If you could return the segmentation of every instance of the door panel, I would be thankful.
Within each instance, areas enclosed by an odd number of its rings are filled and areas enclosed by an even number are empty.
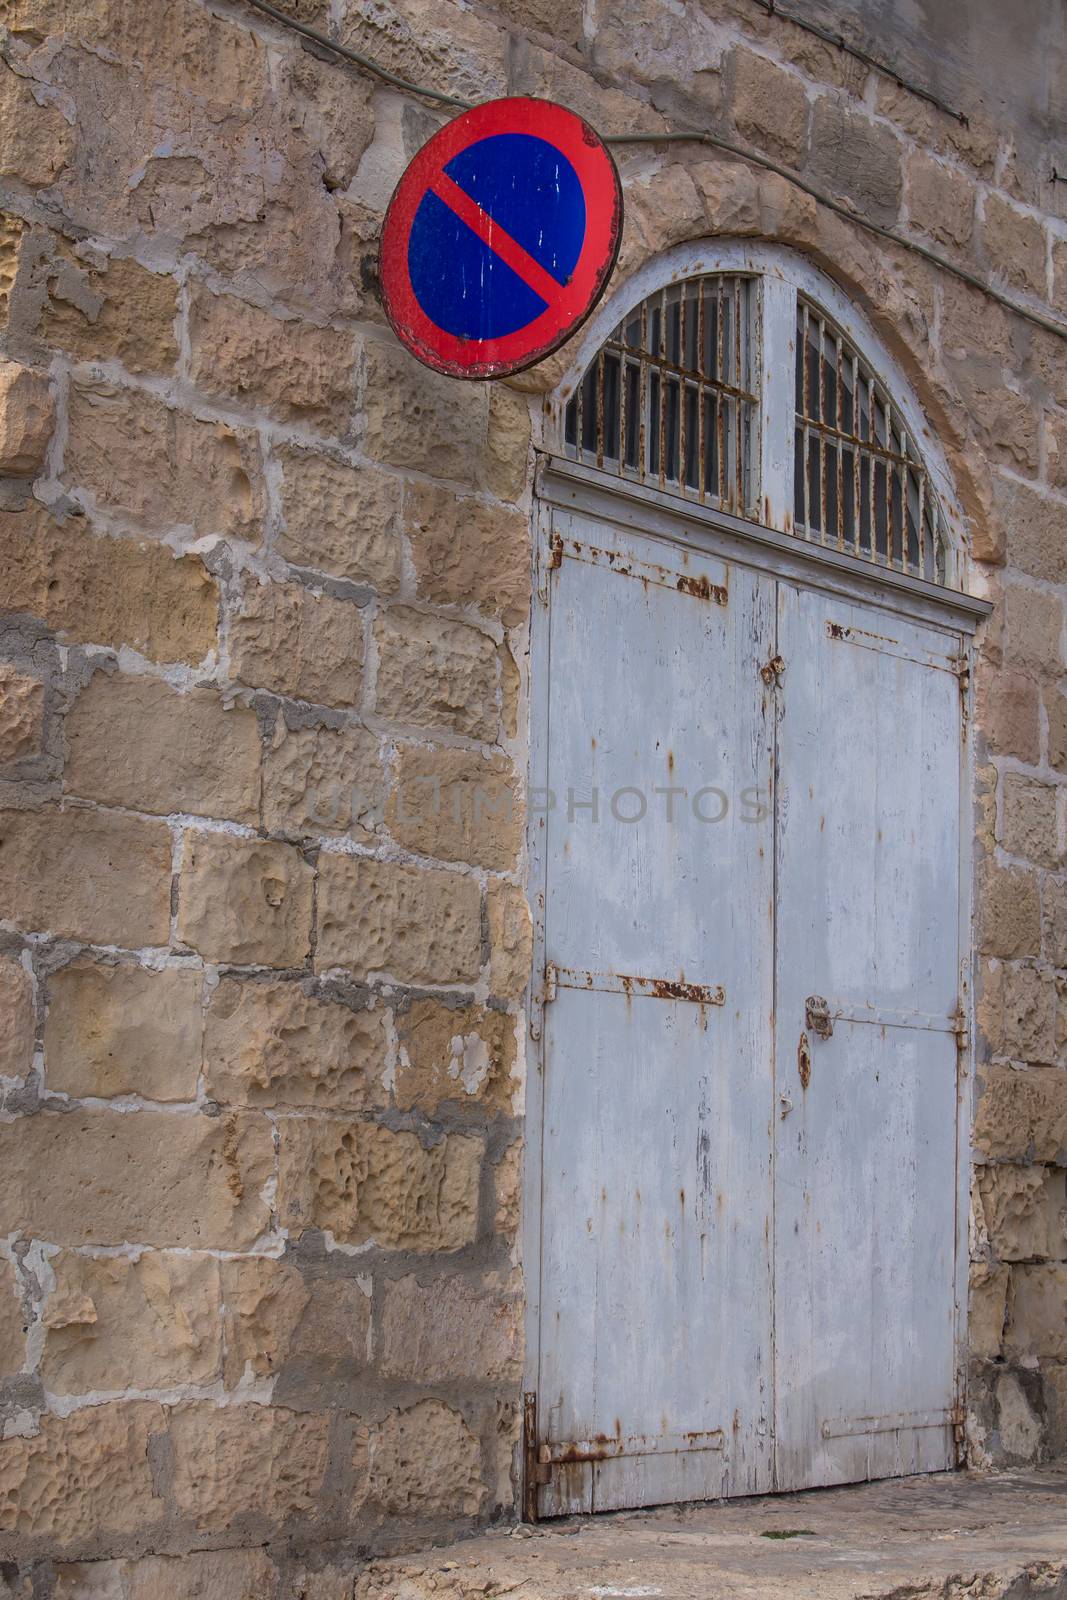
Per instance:
[[[775,1159],[776,1487],[788,1489],[950,1466],[953,1456],[957,1053],[954,1016],[959,997],[958,876],[960,709],[954,636],[783,584],[779,588],[778,649],[786,661],[778,737],[778,909],[777,1076],[782,1102]]]
[[[546,958],[564,971],[544,1015],[543,1212],[539,1406],[542,1453],[565,1459],[539,1494],[542,1515],[761,1490],[770,1486],[770,1171],[773,846],[769,812],[757,821],[748,788],[769,800],[773,716],[758,669],[773,639],[773,583],[694,554],[664,554],[662,546],[560,513],[561,561],[552,576],[547,780],[557,805],[547,813]],[[702,822],[692,812],[697,790],[726,794],[726,816]],[[704,817],[718,816],[722,801],[706,793],[698,803]],[[566,801],[589,802],[597,790],[597,816]]]

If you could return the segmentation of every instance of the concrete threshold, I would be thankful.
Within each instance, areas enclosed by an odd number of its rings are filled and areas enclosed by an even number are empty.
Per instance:
[[[862,1600],[1067,1600],[1067,1461],[1042,1469],[946,1473],[786,1495],[578,1518],[492,1532],[433,1552],[375,1563],[355,1583],[355,1600],[621,1600]]]

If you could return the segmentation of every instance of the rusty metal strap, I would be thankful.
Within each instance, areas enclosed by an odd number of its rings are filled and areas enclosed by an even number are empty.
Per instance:
[[[548,988],[566,988],[584,991],[622,994],[635,998],[640,997],[693,1003],[702,1006],[721,1006],[725,1004],[725,991],[723,987],[695,984],[679,979],[645,977],[633,975],[587,971],[552,965],[546,975]]]
[[[682,1454],[693,1452],[722,1452],[726,1442],[722,1429],[664,1434],[652,1436],[598,1436],[590,1440],[543,1443],[538,1450],[539,1461],[544,1465],[561,1465],[588,1462],[598,1462],[625,1457]]]
[[[939,1428],[953,1426],[958,1419],[956,1410],[934,1410],[930,1411],[903,1413],[893,1413],[863,1417],[830,1419],[822,1423],[820,1432],[823,1439],[853,1437],[904,1430],[913,1430]]]

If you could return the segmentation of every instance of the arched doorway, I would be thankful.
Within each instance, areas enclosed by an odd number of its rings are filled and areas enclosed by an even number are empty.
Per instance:
[[[602,312],[554,409],[555,451],[539,468],[538,608],[534,626],[531,893],[538,938],[529,1031],[541,1054],[529,1096],[527,1514],[541,1515],[790,1489],[952,1466],[962,1408],[970,983],[967,714],[970,634],[986,607],[963,592],[966,565],[948,476],[918,407],[885,351],[832,284],[787,251],[715,245],[713,255],[695,247],[649,269]]]

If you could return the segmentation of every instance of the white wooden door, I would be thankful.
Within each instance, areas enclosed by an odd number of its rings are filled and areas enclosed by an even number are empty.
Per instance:
[[[770,1172],[773,849],[769,804],[774,705],[755,667],[774,636],[774,584],[751,572],[556,511],[557,566],[551,573],[547,781],[556,803],[543,817],[546,856],[545,949],[554,996],[544,1010],[542,1221],[538,1397],[542,1516],[758,1491],[771,1486]]]
[[[778,603],[778,650],[785,663],[780,694],[777,805],[777,1074],[781,1103],[775,1163],[776,1487],[787,1489],[934,1470],[954,1464],[957,1063],[956,1014],[960,993],[959,940],[960,688],[956,665],[958,636],[782,583]]]

